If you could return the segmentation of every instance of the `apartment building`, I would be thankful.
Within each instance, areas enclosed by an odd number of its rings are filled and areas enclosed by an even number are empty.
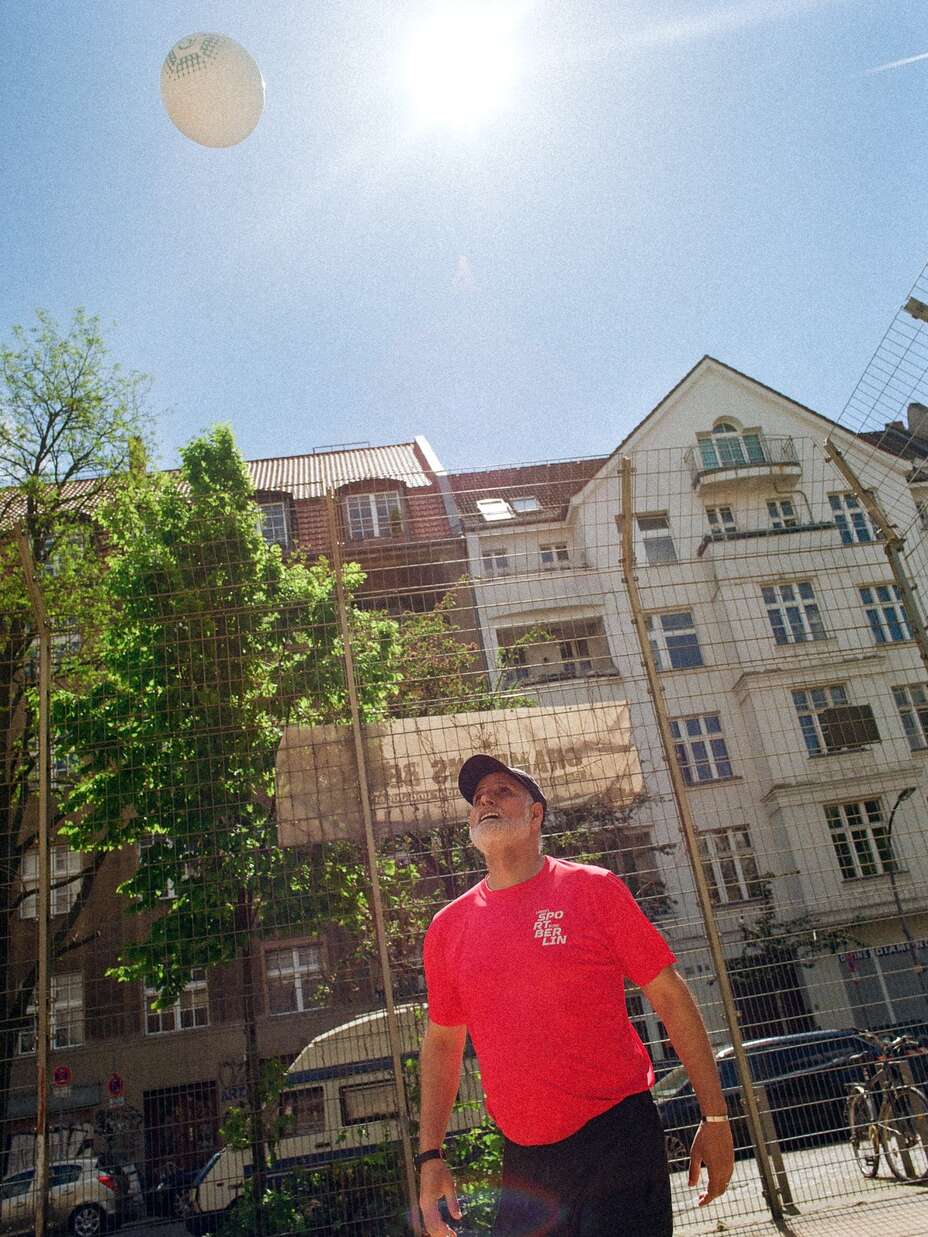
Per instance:
[[[241,972],[237,964],[196,975],[171,1009],[155,1010],[154,993],[107,977],[124,946],[144,936],[146,919],[128,914],[117,887],[136,870],[138,849],[130,846],[105,858],[52,978],[52,1085],[49,1103],[54,1155],[72,1155],[89,1144],[140,1164],[153,1179],[168,1168],[199,1166],[215,1147],[223,1111],[244,1099]],[[464,630],[475,628],[469,591],[459,583],[464,570],[458,517],[440,463],[425,438],[381,447],[352,447],[249,462],[249,468],[263,515],[263,535],[287,554],[332,555],[326,506],[329,500],[345,558],[360,563],[366,575],[357,604],[399,613],[428,611],[452,589]],[[350,994],[327,1000],[318,998],[319,982],[348,943],[335,928],[323,939],[294,936],[260,942],[259,1048],[263,1058],[290,1062],[313,1035],[378,1002],[376,978],[359,974]],[[4,1110],[9,1172],[31,1162],[35,1104],[34,1032],[26,1026],[17,1036],[10,1088]],[[36,956],[36,855],[31,850],[15,875],[19,900],[10,928],[10,950],[23,974]],[[89,860],[60,843],[52,848],[52,932],[60,927],[76,899],[81,872]],[[52,779],[68,772],[55,766]]]
[[[622,521],[630,519],[647,636],[666,698],[674,750],[698,832],[702,863],[734,975],[742,1024],[749,1034],[780,1033],[815,1025],[879,1025],[928,1018],[920,949],[926,945],[925,763],[928,739],[927,675],[877,531],[824,448],[829,435],[908,539],[908,568],[920,582],[926,566],[920,543],[924,478],[911,464],[708,356],[625,438],[612,456],[562,478],[563,492],[545,502],[536,471],[450,477],[463,517],[487,664],[546,707],[626,699],[650,792],[635,820],[662,852],[663,924],[720,1036],[724,1030],[653,706],[647,687],[621,562]],[[633,509],[622,512],[619,473],[626,455],[633,469]],[[644,1022],[659,1050],[662,1035]]]
[[[647,791],[615,828],[618,868],[637,863],[644,903],[666,931],[720,1039],[726,1035],[621,561],[623,521],[631,521],[645,625],[671,717],[673,748],[699,835],[700,856],[735,979],[742,1022],[748,1033],[777,1033],[809,1026],[880,1025],[928,1017],[918,960],[927,937],[924,768],[928,746],[928,679],[876,530],[824,450],[830,435],[907,538],[907,565],[918,583],[928,571],[921,537],[928,478],[890,442],[856,437],[794,401],[707,356],[605,457],[446,475],[424,439],[382,447],[345,448],[250,463],[267,539],[315,555],[328,550],[327,502],[331,502],[345,553],[368,573],[358,602],[397,613],[428,610],[453,589],[461,639],[479,646],[490,682],[545,707],[587,706],[595,730],[598,706],[627,700]],[[104,977],[131,932],[115,890],[138,859],[125,852],[108,858],[77,929],[87,940],[55,964],[53,1068],[65,1066],[50,1105],[62,1152],[90,1139],[157,1173],[168,1165],[198,1165],[215,1145],[223,1111],[244,1096],[239,978],[235,967],[198,976],[171,1010],[156,1011],[149,994]],[[379,1001],[374,979],[345,1003],[319,1005],[314,994],[328,955],[347,944],[334,929],[330,939],[288,938],[262,942],[261,1056],[290,1060],[314,1034]],[[27,1154],[35,1106],[30,1034],[24,1033],[6,1113],[13,1167]],[[34,867],[23,869],[14,947],[26,959],[34,947]],[[632,993],[633,1009],[658,1058],[664,1031]],[[633,503],[622,511],[619,462],[631,459]],[[61,848],[53,861],[64,876],[83,860]],[[556,804],[561,773],[545,774]],[[754,966],[740,970],[755,931]],[[67,913],[65,885],[52,914]]]

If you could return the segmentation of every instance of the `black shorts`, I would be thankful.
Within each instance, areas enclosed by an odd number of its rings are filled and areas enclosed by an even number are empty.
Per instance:
[[[523,1146],[504,1139],[502,1190],[493,1237],[671,1237],[673,1227],[670,1187],[663,1131],[649,1091],[629,1097],[593,1119],[568,1138],[552,1144]]]

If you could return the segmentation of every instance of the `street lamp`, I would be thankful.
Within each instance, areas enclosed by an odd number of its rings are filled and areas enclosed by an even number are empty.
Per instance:
[[[916,787],[910,786],[902,789],[898,794],[892,808],[886,827],[886,838],[888,858],[884,865],[889,875],[893,898],[902,930],[912,961],[912,968],[923,993],[928,997],[928,990],[925,985],[926,966],[920,961],[917,945],[910,930],[899,893],[896,879],[898,868],[892,845],[892,829],[895,816],[899,806],[915,793]]]

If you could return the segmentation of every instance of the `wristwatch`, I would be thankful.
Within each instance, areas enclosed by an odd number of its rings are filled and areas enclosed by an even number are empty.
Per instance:
[[[728,1123],[730,1118],[726,1115],[703,1115],[701,1118],[701,1123]]]
[[[445,1154],[443,1149],[439,1148],[433,1148],[421,1152],[414,1157],[414,1166],[418,1169],[425,1163],[434,1159],[438,1159],[445,1160]]]

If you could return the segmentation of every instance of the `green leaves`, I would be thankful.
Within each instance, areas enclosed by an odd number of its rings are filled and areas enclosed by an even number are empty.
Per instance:
[[[346,722],[348,703],[336,614],[334,578],[328,562],[284,561],[278,547],[265,544],[248,472],[227,427],[218,427],[185,448],[177,477],[149,477],[137,470],[101,513],[110,552],[105,588],[113,617],[99,639],[100,674],[88,690],[58,694],[54,723],[81,762],[81,774],[66,807],[74,815],[68,832],[77,846],[98,852],[143,841],[137,872],[120,886],[131,909],[154,913],[145,939],[128,947],[113,973],[122,979],[142,979],[167,1002],[176,998],[194,969],[233,961],[250,932],[314,933],[324,921],[356,922],[364,897],[359,857],[334,851],[309,880],[304,855],[282,854],[276,844],[275,759],[282,730],[289,722]],[[352,638],[362,711],[367,721],[382,717],[398,680],[397,624],[383,616],[353,611]],[[344,570],[349,591],[364,578],[355,565]],[[243,895],[250,911],[247,925],[239,922]]]

